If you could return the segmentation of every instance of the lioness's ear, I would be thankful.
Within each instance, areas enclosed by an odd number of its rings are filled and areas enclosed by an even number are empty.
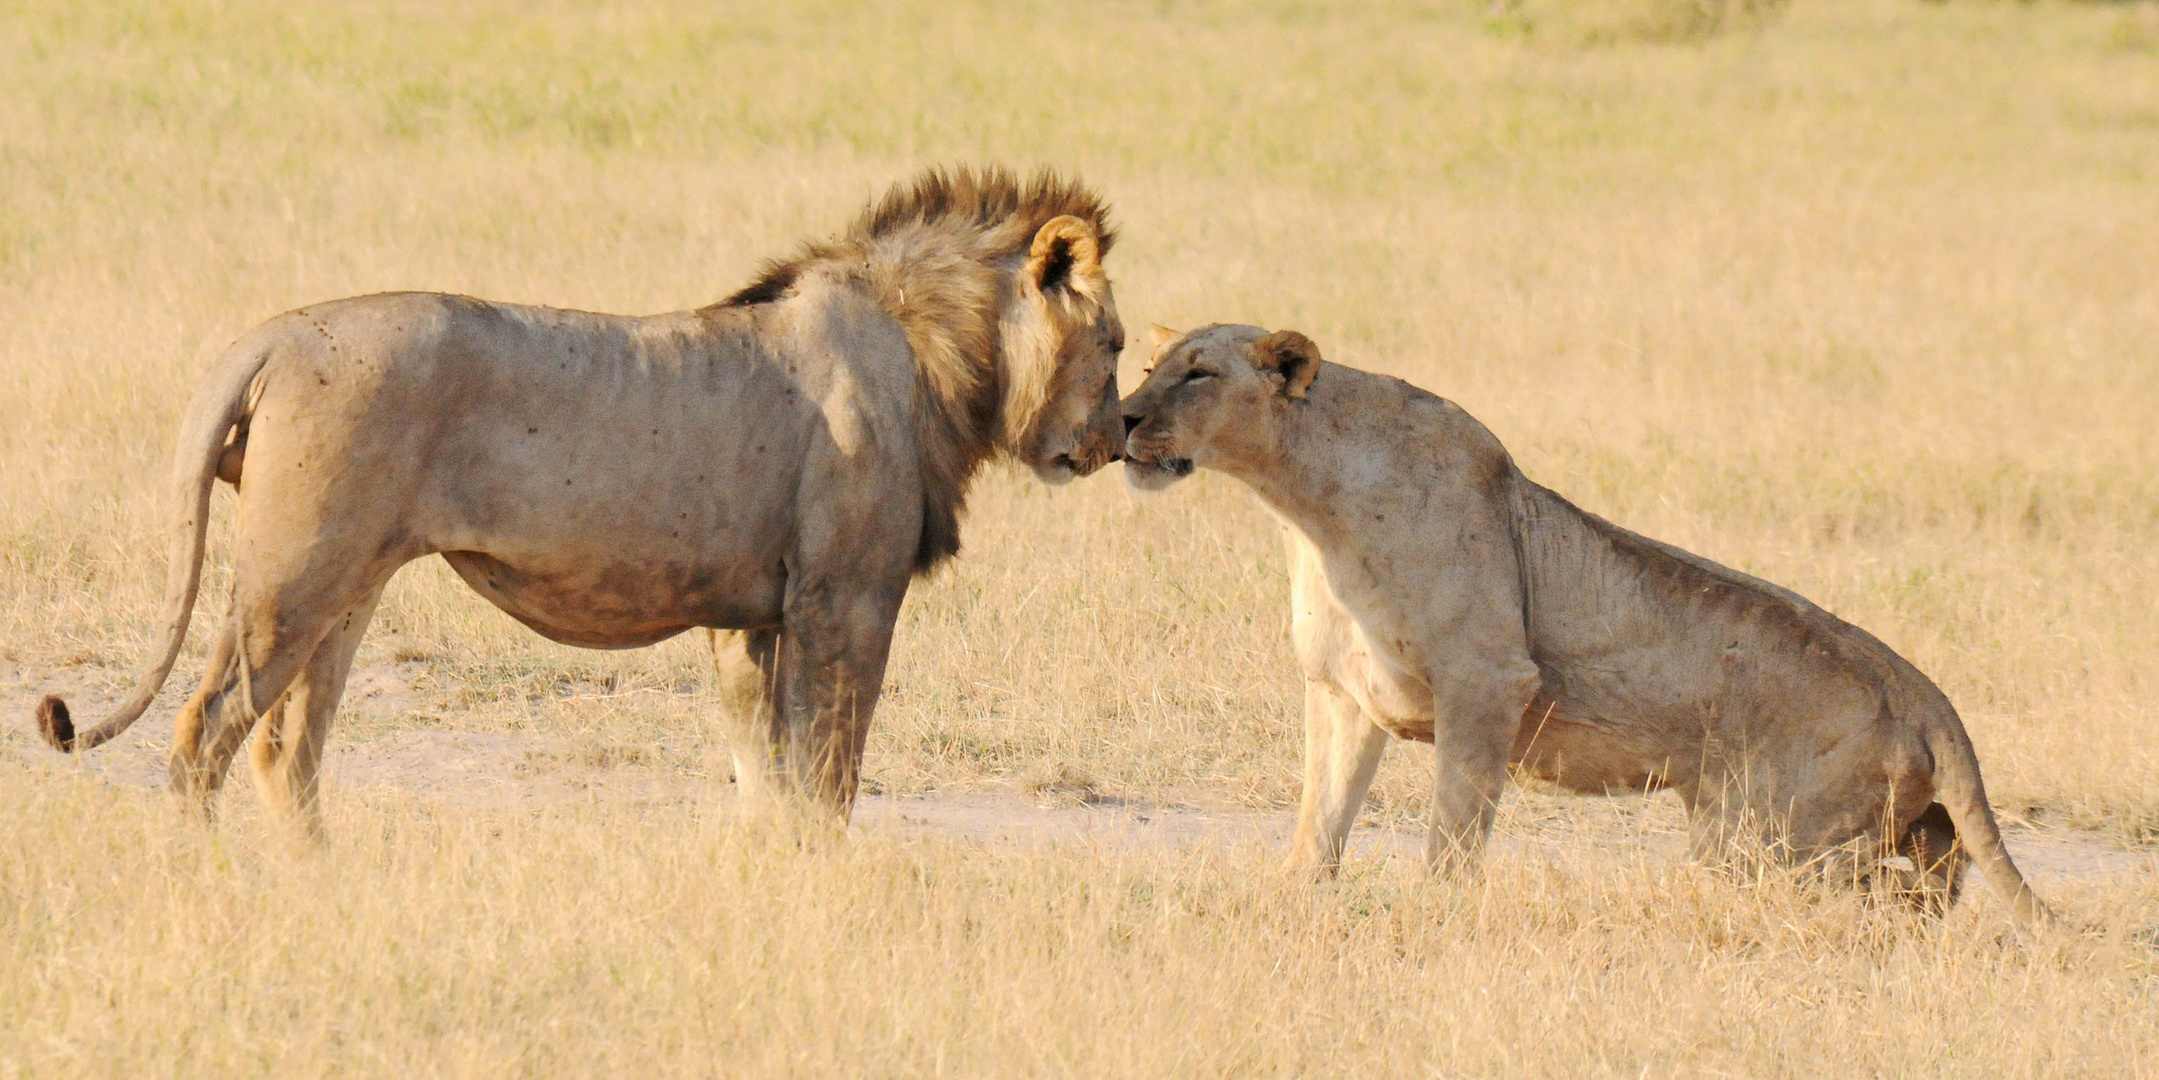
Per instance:
[[[1263,373],[1278,376],[1283,380],[1282,392],[1291,399],[1302,398],[1317,373],[1321,360],[1318,348],[1308,337],[1294,330],[1283,330],[1271,333],[1253,343],[1250,349],[1250,361]]]
[[[1150,332],[1152,340],[1152,348],[1157,350],[1180,336],[1180,332],[1158,324],[1150,324]]]
[[[1037,232],[1032,242],[1026,268],[1027,277],[1039,290],[1046,292],[1068,283],[1075,274],[1100,273],[1100,245],[1094,229],[1080,218],[1070,215],[1061,215],[1045,223]]]

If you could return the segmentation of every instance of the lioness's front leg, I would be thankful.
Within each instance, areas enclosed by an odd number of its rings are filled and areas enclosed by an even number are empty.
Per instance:
[[[1298,823],[1285,869],[1301,876],[1331,876],[1338,872],[1350,831],[1372,784],[1390,736],[1367,719],[1355,699],[1324,679],[1307,678],[1305,685],[1305,771]]]
[[[1477,870],[1507,782],[1511,751],[1519,731],[1526,702],[1535,696],[1539,671],[1526,655],[1509,650],[1489,654],[1480,650],[1451,658],[1453,662],[1437,669],[1447,673],[1430,680],[1434,704],[1435,777],[1427,859],[1433,871],[1452,876],[1465,876]]]
[[[1480,710],[1453,720],[1443,720],[1435,725],[1435,772],[1432,814],[1427,842],[1427,862],[1434,871],[1451,876],[1464,876],[1478,869],[1506,782],[1507,751],[1516,735],[1512,725],[1501,728],[1502,717]],[[1513,716],[1513,725],[1519,725],[1519,711]]]

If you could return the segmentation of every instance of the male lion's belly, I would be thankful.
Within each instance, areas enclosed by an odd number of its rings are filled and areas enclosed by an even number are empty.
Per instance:
[[[708,566],[670,562],[645,563],[599,559],[561,568],[518,566],[478,551],[443,552],[444,558],[471,587],[514,618],[553,641],[587,648],[633,648],[655,643],[691,628],[751,629],[779,624],[785,581],[780,568]]]

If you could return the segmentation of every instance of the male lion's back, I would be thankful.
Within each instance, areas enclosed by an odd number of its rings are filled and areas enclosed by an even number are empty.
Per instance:
[[[696,313],[635,317],[502,304],[447,294],[397,293],[357,297],[302,308],[269,320],[236,347],[267,350],[260,410],[247,454],[250,481],[276,470],[315,470],[323,500],[358,501],[367,512],[399,518],[403,542],[418,550],[487,550],[512,559],[577,551],[571,538],[589,535],[695,562],[724,550],[764,557],[788,522],[804,459],[820,428],[815,409],[783,355],[775,355],[747,315],[716,320]]]

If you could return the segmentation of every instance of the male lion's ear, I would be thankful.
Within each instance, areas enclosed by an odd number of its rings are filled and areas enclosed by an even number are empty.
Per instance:
[[[1303,334],[1293,330],[1284,330],[1271,333],[1253,343],[1250,349],[1251,362],[1262,372],[1283,378],[1282,392],[1291,399],[1302,398],[1316,375],[1322,360],[1316,344]]]
[[[1032,242],[1026,268],[1028,278],[1040,291],[1047,292],[1069,282],[1075,274],[1098,274],[1100,269],[1100,244],[1093,228],[1077,216],[1061,215],[1045,223],[1037,232]]]
[[[1180,336],[1180,332],[1158,324],[1150,324],[1150,333],[1152,341],[1152,348],[1157,350]]]

